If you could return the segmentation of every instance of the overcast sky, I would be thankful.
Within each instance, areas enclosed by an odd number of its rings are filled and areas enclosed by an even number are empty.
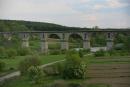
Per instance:
[[[81,27],[89,27],[98,26],[102,28],[109,28],[107,27],[114,28],[121,28],[130,27],[130,0],[0,0],[0,19],[22,20],[34,21],[45,22],[54,23],[68,26]]]

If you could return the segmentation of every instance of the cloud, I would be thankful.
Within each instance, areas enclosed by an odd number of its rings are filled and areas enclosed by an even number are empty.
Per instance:
[[[121,0],[105,0],[107,1],[101,4],[95,4],[93,8],[93,9],[98,10],[102,9],[109,8],[113,9],[126,7],[130,5],[129,4],[125,2],[121,2]]]
[[[109,7],[114,8],[118,8],[128,6],[128,4],[127,3],[123,3],[119,1],[121,0],[107,0],[108,4]]]
[[[54,0],[56,1],[52,0],[1,0],[0,3],[0,18],[3,19],[25,20],[35,21],[48,22],[60,24],[68,26],[85,27],[92,27],[96,25],[102,27],[129,27],[130,25],[127,23],[130,23],[130,17],[129,13],[123,13],[124,9],[128,9],[129,5],[129,0]]]

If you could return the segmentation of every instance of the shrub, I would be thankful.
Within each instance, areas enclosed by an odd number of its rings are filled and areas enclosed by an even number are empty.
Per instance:
[[[21,72],[21,74],[26,74],[27,71],[29,67],[33,66],[37,66],[41,64],[41,63],[37,56],[31,56],[29,57],[28,57],[21,61],[19,65],[19,69]]]
[[[0,58],[7,58],[7,56],[6,51],[4,47],[0,47]]]
[[[98,57],[105,56],[105,51],[104,50],[101,50],[97,51],[94,53],[95,57]]]
[[[116,44],[114,47],[114,49],[119,50],[123,50],[125,47],[123,43],[119,43],[121,44]]]
[[[79,55],[82,59],[84,55],[83,50],[79,50]]]
[[[57,55],[61,53],[61,51],[59,50],[54,50],[50,51],[50,54],[53,55]]]
[[[43,73],[41,69],[39,67],[35,66],[31,66],[28,70],[28,76],[29,80],[36,84],[38,84],[42,83],[43,79]]]
[[[90,52],[90,49],[83,49],[83,53],[85,54]]]
[[[81,84],[77,83],[70,83],[69,82],[68,87],[82,87]]]
[[[56,64],[48,66],[44,68],[43,69],[44,73],[49,76],[52,75],[52,76],[57,75],[61,75],[63,71],[63,64],[59,63],[56,63]]]
[[[5,62],[1,61],[0,62],[0,72],[4,70],[5,66]]]
[[[52,84],[50,84],[52,85],[48,87],[68,87],[66,82],[62,80],[57,80],[59,81],[56,81]]]
[[[16,50],[12,49],[8,49],[10,50],[7,50],[7,54],[9,58],[12,58],[16,56],[17,54]]]
[[[61,50],[61,54],[65,54],[67,50]]]
[[[19,48],[18,51],[18,55],[23,56],[30,54],[31,54],[31,50],[28,48]]]
[[[72,54],[71,52],[69,53],[68,53],[66,57],[67,57],[66,60],[63,73],[63,78],[68,79],[81,79],[85,78],[86,70],[86,65],[83,61],[79,56],[78,54],[73,51],[72,50]]]

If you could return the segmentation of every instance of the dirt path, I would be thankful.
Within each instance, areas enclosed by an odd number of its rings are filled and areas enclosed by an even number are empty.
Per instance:
[[[15,77],[20,76],[20,71],[16,71],[16,72],[11,73],[7,75],[0,77],[0,82],[1,82],[8,79]],[[49,65],[51,65],[59,62],[66,61],[64,60],[59,60],[61,61],[57,61],[46,64],[40,66],[40,68],[43,68]]]

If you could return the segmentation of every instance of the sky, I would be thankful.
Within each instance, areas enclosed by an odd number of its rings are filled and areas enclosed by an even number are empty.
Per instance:
[[[42,22],[46,22],[58,24],[66,26],[75,27],[87,27],[89,28],[94,26],[98,26],[101,28],[126,28],[130,27],[130,0],[0,0],[0,19],[19,20],[33,21]]]

